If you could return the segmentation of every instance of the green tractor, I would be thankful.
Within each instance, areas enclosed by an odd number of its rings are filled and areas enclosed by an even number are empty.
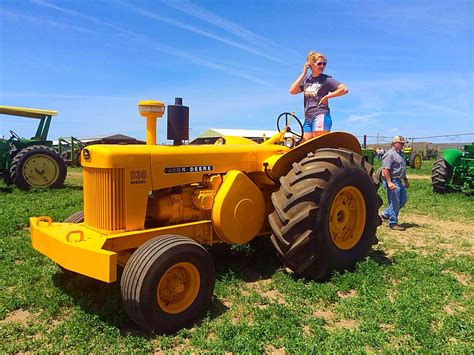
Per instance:
[[[374,149],[370,148],[362,148],[362,155],[365,160],[370,164],[373,165],[374,163],[375,153]]]
[[[415,152],[412,147],[407,146],[409,147],[404,147],[402,154],[404,158],[407,167],[408,166],[409,166],[414,169],[420,169],[422,164],[422,156],[419,152]]]
[[[5,106],[0,106],[0,114],[11,115],[39,119],[39,124],[35,135],[30,139],[22,138],[11,129],[9,139],[0,138],[0,175],[7,184],[14,184],[19,188],[23,190],[27,190],[31,187],[48,188],[53,188],[62,186],[66,177],[67,171],[66,164],[59,154],[52,147],[52,141],[48,141],[47,137],[52,117],[56,115],[57,111]]]
[[[474,143],[469,145],[464,145],[463,150],[453,149],[448,149],[444,150],[442,157],[433,164],[432,171],[432,183],[433,191],[439,193],[446,193],[454,191],[461,191],[467,194],[472,194],[474,191]]]

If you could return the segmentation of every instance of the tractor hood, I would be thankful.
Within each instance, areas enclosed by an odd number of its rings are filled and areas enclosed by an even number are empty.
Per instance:
[[[158,189],[201,181],[204,174],[226,173],[230,170],[238,170],[246,173],[263,171],[264,162],[270,157],[282,155],[290,149],[281,145],[265,145],[254,143],[250,144],[204,145],[161,146],[157,145],[131,145],[127,146],[113,145],[94,145],[83,149],[81,156],[81,164],[85,168],[126,169],[143,169],[152,174],[152,189]]]

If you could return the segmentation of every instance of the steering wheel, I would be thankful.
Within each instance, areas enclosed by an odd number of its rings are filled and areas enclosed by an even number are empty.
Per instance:
[[[279,132],[281,131],[280,126],[280,119],[281,121],[284,116],[286,129],[287,132],[291,133],[296,136],[296,138],[295,143],[299,143],[300,141],[303,137],[303,126],[299,118],[292,113],[287,112],[283,112],[285,113],[280,114],[277,119],[277,128]],[[300,133],[293,131],[290,126],[289,123],[293,118],[295,119],[299,126],[299,131]]]
[[[12,137],[13,138],[14,138],[19,141],[21,140],[20,136],[12,130],[9,131]]]

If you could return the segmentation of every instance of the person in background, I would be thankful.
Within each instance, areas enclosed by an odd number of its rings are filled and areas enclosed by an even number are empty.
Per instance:
[[[382,148],[380,148],[379,155],[379,160],[382,160],[384,153],[385,155],[385,150]]]
[[[348,90],[346,86],[323,72],[327,64],[327,59],[323,54],[312,51],[310,51],[308,55],[301,74],[298,77],[290,86],[289,91],[292,94],[304,93],[304,108],[305,120],[303,126],[304,135],[302,141],[327,133],[331,130],[332,122],[329,106],[329,99],[347,94]],[[309,68],[311,71],[311,75],[306,75]]]
[[[398,223],[398,217],[400,209],[407,203],[407,195],[406,190],[409,186],[409,182],[406,175],[406,166],[405,161],[402,155],[402,151],[406,141],[403,136],[398,135],[393,138],[391,147],[384,155],[382,159],[382,163],[383,185],[387,191],[388,207],[379,215],[383,220],[387,221],[388,225],[392,230],[402,231],[406,229]]]

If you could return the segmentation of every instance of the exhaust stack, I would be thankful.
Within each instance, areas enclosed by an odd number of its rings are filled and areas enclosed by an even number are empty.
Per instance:
[[[174,141],[174,145],[182,145],[184,140],[189,140],[189,107],[182,105],[182,98],[177,97],[175,100],[175,105],[168,105],[168,116],[167,135],[167,139]]]

